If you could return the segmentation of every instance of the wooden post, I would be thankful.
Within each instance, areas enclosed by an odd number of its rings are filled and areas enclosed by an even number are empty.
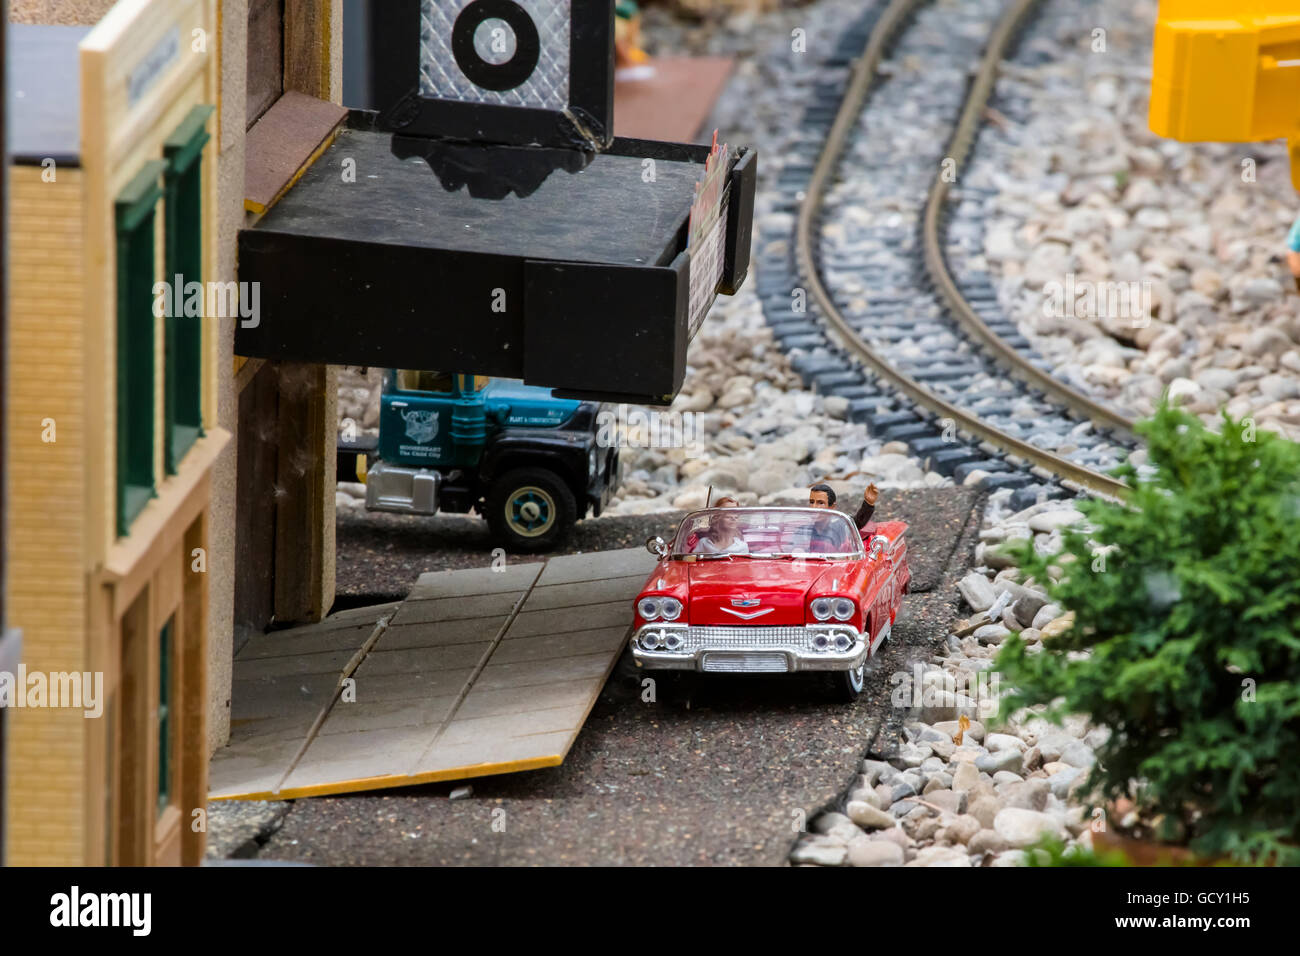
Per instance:
[[[275,587],[275,619],[279,622],[304,622],[321,620],[334,600],[334,529],[337,411],[337,369],[331,366],[303,363],[284,363],[279,367],[278,452],[277,477],[274,491],[276,502]]]

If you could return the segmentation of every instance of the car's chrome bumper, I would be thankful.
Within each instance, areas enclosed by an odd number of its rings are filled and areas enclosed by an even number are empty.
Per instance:
[[[692,627],[687,625],[654,623],[643,626],[633,635],[630,644],[634,660],[644,668],[746,673],[779,673],[852,670],[862,664],[868,654],[868,646],[856,629],[841,623],[792,627]],[[831,648],[818,651],[813,642],[819,634],[830,637]],[[835,638],[842,635],[850,641],[845,649],[834,647]],[[677,649],[667,649],[662,644],[669,635],[678,641]],[[660,635],[657,647],[647,646],[646,634]]]

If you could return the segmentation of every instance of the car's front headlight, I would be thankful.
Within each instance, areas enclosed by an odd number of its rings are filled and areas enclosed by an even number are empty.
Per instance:
[[[832,616],[833,608],[831,599],[827,598],[817,598],[811,602],[811,611],[815,619],[819,621],[823,621],[827,620]]]
[[[856,604],[850,599],[841,597],[833,599],[832,606],[833,615],[836,619],[842,621],[847,621],[853,617],[857,609]]]
[[[670,597],[649,596],[641,599],[637,605],[640,616],[647,621],[657,620],[661,617],[667,621],[674,621],[680,617],[682,610],[682,603],[677,599]]]

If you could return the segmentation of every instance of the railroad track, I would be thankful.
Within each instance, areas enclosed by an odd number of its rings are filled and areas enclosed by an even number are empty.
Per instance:
[[[1134,443],[1131,420],[1053,376],[1000,311],[988,276],[954,273],[946,251],[952,172],[959,178],[974,146],[1000,65],[1040,0],[1013,0],[982,29],[977,17],[953,26],[952,44],[958,49],[983,39],[983,51],[970,84],[936,80],[956,113],[946,137],[909,157],[895,155],[861,132],[870,100],[892,81],[881,70],[916,23],[928,0],[894,0],[869,12],[843,39],[825,65],[827,73],[848,72],[846,81],[819,82],[778,185],[784,189],[795,221],[791,241],[760,257],[759,285],[769,323],[786,348],[799,349],[791,363],[812,386],[849,397],[851,412],[884,438],[902,440],[934,468],[960,480],[978,468],[989,486],[1014,488],[1022,503],[1082,489],[1115,498],[1125,497],[1127,486],[1105,473]],[[869,202],[853,195],[853,175],[838,178],[847,151],[852,154],[858,183],[888,175],[895,197],[924,191],[924,201],[863,229],[863,220],[880,219]],[[790,304],[790,289],[804,289],[821,326]],[[866,232],[869,253],[855,252],[843,236]],[[920,243],[921,255],[909,254],[912,241]]]

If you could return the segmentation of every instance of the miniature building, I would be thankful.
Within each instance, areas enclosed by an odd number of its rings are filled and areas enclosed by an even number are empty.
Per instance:
[[[277,197],[338,125],[339,0],[251,0],[245,17],[216,16],[215,0],[103,0],[70,6],[48,0],[18,0],[10,5],[13,70],[7,92],[12,110],[10,247],[12,361],[6,434],[11,490],[23,516],[6,531],[10,563],[8,622],[23,633],[21,663],[29,670],[103,670],[108,704],[102,720],[85,720],[79,711],[6,711],[10,741],[1,777],[8,863],[198,862],[204,837],[188,817],[205,806],[207,758],[228,737],[234,635],[261,632],[269,621],[318,620],[333,602],[333,495],[336,374],[330,367],[234,358],[232,333],[251,290],[235,287],[235,236]],[[153,284],[177,273],[206,283],[202,316],[153,317]],[[147,785],[162,772],[175,813],[154,814]],[[127,407],[138,430],[116,431],[119,383]],[[166,769],[159,759],[158,713],[166,716]],[[204,548],[204,572],[190,571],[195,547]],[[57,441],[41,441],[45,419],[53,420]],[[23,89],[24,64],[43,79]],[[79,89],[95,97],[78,109]]]
[[[212,467],[231,436],[216,423],[216,391],[220,377],[213,325],[159,310],[159,282],[200,282],[213,274],[217,176],[213,115],[218,96],[214,0],[135,0],[120,3],[92,26],[10,24],[8,38],[10,138],[9,380],[4,439],[11,508],[6,534],[8,623],[22,633],[21,667],[49,677],[48,704],[54,704],[55,675],[75,675],[81,706],[21,706],[8,711],[6,861],[13,864],[196,863],[202,854],[203,834],[190,825],[206,799],[205,669],[207,648]],[[87,716],[95,675],[102,673],[101,714]]]

